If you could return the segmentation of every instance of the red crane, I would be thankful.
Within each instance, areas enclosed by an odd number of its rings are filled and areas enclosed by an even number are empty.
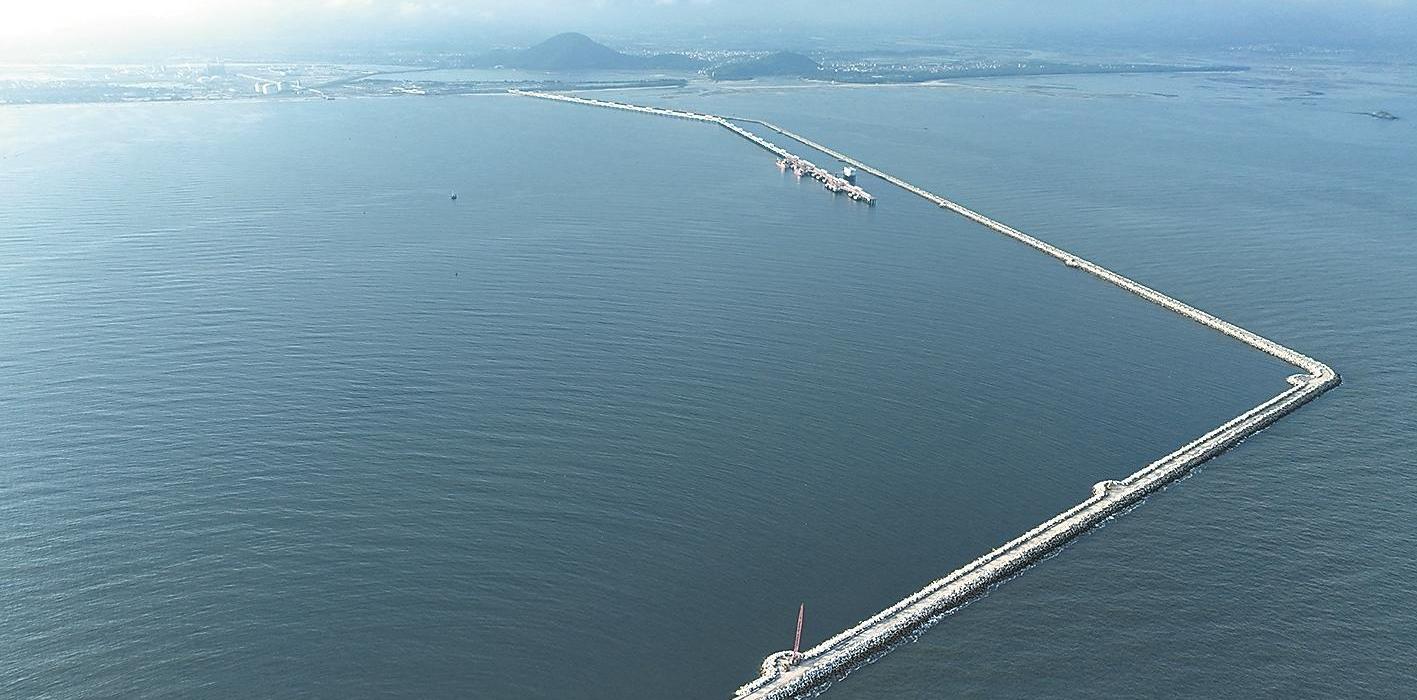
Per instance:
[[[804,615],[805,607],[804,603],[799,606],[799,612],[793,649],[793,661],[795,662],[801,658],[800,645],[802,633]]]

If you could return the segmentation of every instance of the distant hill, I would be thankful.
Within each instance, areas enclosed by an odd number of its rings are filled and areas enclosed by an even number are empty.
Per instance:
[[[562,33],[529,48],[495,50],[474,58],[471,63],[478,67],[500,67],[540,70],[577,70],[600,69],[645,70],[653,69],[696,70],[701,66],[701,61],[681,54],[630,55],[620,52],[601,44],[582,34],[576,33]]]
[[[713,69],[710,74],[715,80],[742,80],[760,77],[776,76],[795,77],[806,77],[818,74],[823,69],[817,62],[804,55],[791,52],[779,52],[758,58],[731,62]]]

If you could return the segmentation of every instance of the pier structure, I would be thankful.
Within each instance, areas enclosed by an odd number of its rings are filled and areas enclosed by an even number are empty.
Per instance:
[[[777,164],[780,169],[785,171],[791,169],[797,177],[810,177],[819,181],[830,192],[844,194],[852,199],[874,205],[874,197],[861,188],[840,176],[797,156],[789,156],[778,159]]]
[[[792,650],[773,653],[762,662],[758,677],[736,690],[734,700],[788,700],[833,681],[893,643],[974,598],[1170,482],[1249,437],[1340,383],[1340,376],[1326,364],[1238,326],[915,185],[768,122],[735,117],[736,122],[755,123],[848,164],[1062,262],[1067,267],[1084,271],[1143,299],[1275,357],[1302,371],[1288,378],[1285,390],[1124,478],[1097,482],[1085,500],[933,582],[875,615],[805,651]],[[728,118],[698,115],[708,121],[735,127]]]
[[[842,194],[853,200],[873,206],[876,198],[864,189],[797,155],[720,116],[695,112],[644,106],[627,103],[587,98],[557,93],[512,89],[511,94],[583,105],[602,107],[716,124],[729,130],[777,156],[780,169],[791,169],[798,177],[811,177],[822,183],[825,189],[835,194]]]

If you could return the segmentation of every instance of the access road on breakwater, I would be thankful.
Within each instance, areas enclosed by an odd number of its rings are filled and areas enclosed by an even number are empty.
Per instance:
[[[521,93],[528,95],[698,120],[728,127],[780,156],[786,152],[729,121],[757,124],[833,157],[1058,260],[1070,268],[1081,270],[1143,299],[1287,362],[1303,372],[1290,377],[1287,389],[1123,479],[1098,482],[1085,500],[960,568],[862,622],[797,655],[785,650],[766,657],[757,678],[736,690],[735,700],[788,700],[834,680],[904,636],[924,626],[1057,549],[1070,540],[1131,505],[1339,384],[1339,375],[1323,363],[1153,289],[855,159],[768,122],[588,100],[560,95]]]
[[[828,191],[845,195],[853,200],[870,205],[875,204],[875,197],[865,190],[808,161],[722,117],[701,113],[644,106],[627,103],[578,97],[556,93],[511,89],[510,94],[590,106],[602,107],[716,124],[729,130],[777,156],[781,165],[792,168],[798,176],[809,176],[823,183]]]

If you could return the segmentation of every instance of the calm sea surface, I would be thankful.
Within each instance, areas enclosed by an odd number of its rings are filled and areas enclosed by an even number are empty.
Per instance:
[[[1286,366],[866,177],[880,204],[866,209],[777,172],[770,157],[720,128],[505,96],[0,108],[0,697],[224,697],[727,698],[766,654],[790,645],[797,604],[807,603],[806,644],[818,642],[1086,496],[1093,481],[1122,476],[1285,387]],[[1405,696],[1417,682],[1417,397],[1417,195],[1417,72],[1405,66],[1312,65],[1231,76],[1110,76],[981,81],[949,87],[683,89],[622,97],[775,120],[1334,365],[1346,384],[832,688],[826,697],[1253,696]],[[1351,113],[1379,108],[1411,118],[1390,123]]]

